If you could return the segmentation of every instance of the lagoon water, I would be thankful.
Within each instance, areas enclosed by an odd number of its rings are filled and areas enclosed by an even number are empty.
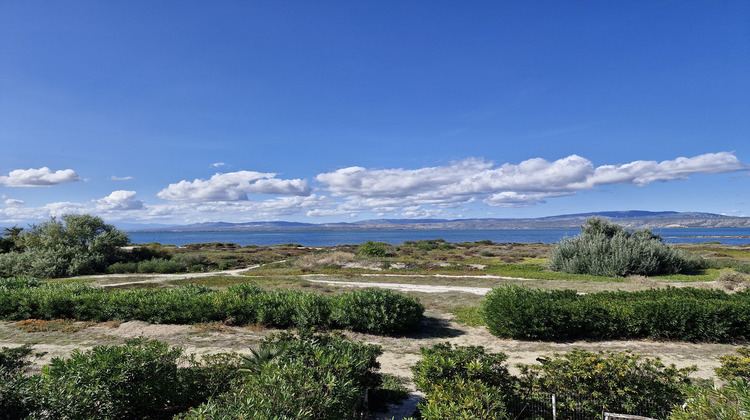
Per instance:
[[[368,230],[346,231],[274,231],[252,232],[129,232],[132,243],[147,243],[156,242],[166,245],[175,245],[179,246],[194,243],[219,242],[261,246],[288,243],[300,244],[304,246],[332,246],[344,244],[360,244],[369,240],[386,242],[394,245],[407,241],[441,238],[449,242],[489,240],[500,243],[514,242],[521,243],[554,243],[565,237],[573,237],[579,233],[580,229],[503,229],[499,230]],[[731,245],[750,244],[750,228],[682,228],[680,229],[655,229],[655,233],[660,233],[665,241],[671,243],[695,243],[715,241]]]

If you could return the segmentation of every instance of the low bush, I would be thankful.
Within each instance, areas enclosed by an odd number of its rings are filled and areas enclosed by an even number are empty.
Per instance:
[[[669,417],[670,420],[746,420],[750,411],[750,386],[746,379],[734,379],[721,387],[699,387],[695,386],[687,388],[685,403],[676,405]]]
[[[682,271],[695,269],[701,267],[702,259],[693,257],[662,242],[661,237],[648,229],[638,230],[630,230],[601,218],[594,217],[586,220],[585,224],[581,227],[582,233],[574,238],[567,238],[558,243],[549,260],[549,269],[574,274],[584,274],[614,277],[613,276],[674,274]]]
[[[449,343],[441,343],[428,348],[421,348],[422,358],[412,369],[414,376],[414,382],[419,390],[425,392],[425,399],[417,406],[423,419],[467,418],[500,419],[508,418],[505,409],[505,403],[513,398],[515,379],[510,374],[505,363],[508,357],[503,353],[486,353],[482,346],[453,346]]]
[[[734,379],[741,379],[750,380],[750,347],[743,347],[736,349],[737,355],[728,355],[718,356],[721,366],[715,369],[715,371],[720,379],[727,381]]]
[[[0,420],[12,420],[25,418],[36,408],[36,379],[26,375],[30,363],[28,359],[33,351],[29,344],[20,347],[12,348],[4,347],[0,349]]]
[[[359,290],[336,296],[331,296],[293,291],[265,291],[253,284],[233,285],[223,292],[213,290],[205,286],[189,285],[177,289],[117,290],[109,291],[79,283],[65,284],[37,284],[30,280],[14,280],[0,283],[0,319],[13,320],[36,319],[40,320],[73,319],[82,321],[139,320],[154,323],[190,323],[225,322],[237,324],[258,323],[277,328],[300,327],[331,327],[378,334],[402,333],[417,328],[423,319],[424,306],[415,299],[387,290]]]
[[[493,289],[482,302],[481,313],[492,334],[500,337],[532,340],[605,339],[631,339],[646,338],[691,341],[703,341],[726,342],[740,340],[750,337],[750,292],[728,294],[722,291],[687,288],[654,289],[635,292],[604,292],[579,295],[573,290],[551,291],[511,285]]]
[[[365,410],[362,405],[366,391],[380,386],[377,358],[383,351],[379,346],[350,342],[341,335],[329,334],[303,334],[299,336],[283,333],[266,338],[261,346],[277,348],[273,355],[253,363],[253,367],[232,390],[216,397],[188,412],[176,417],[180,419],[211,419],[220,418],[265,420],[278,419],[347,419],[360,418]]]
[[[506,394],[514,387],[514,381],[505,364],[508,356],[503,353],[486,353],[482,346],[458,346],[454,347],[449,343],[440,343],[429,347],[421,348],[422,359],[411,369],[414,375],[414,382],[418,389],[426,393],[430,393],[434,387],[446,382],[461,380],[480,381],[490,386],[497,387],[504,390]]]
[[[153,341],[133,340],[122,346],[97,346],[86,352],[76,351],[67,359],[55,358],[43,371],[42,390],[44,411],[40,413],[42,418],[82,418],[115,419],[140,418],[163,414],[178,403],[180,389],[174,385],[179,382],[177,363],[182,354],[180,349],[170,349],[166,343]]]
[[[358,249],[358,255],[364,257],[378,258],[382,258],[386,256],[388,244],[384,242],[376,242],[369,240],[368,241],[360,245]]]
[[[504,420],[511,418],[506,411],[504,400],[507,396],[500,389],[487,385],[479,380],[472,380],[459,379],[442,383],[434,387],[418,405],[421,420],[467,419]]]
[[[137,273],[159,273],[163,274],[174,273],[185,271],[186,267],[175,261],[159,258],[152,258],[154,259],[142,261],[137,264]]]
[[[633,414],[658,418],[662,418],[671,410],[672,406],[684,402],[683,387],[690,383],[689,375],[697,368],[677,369],[674,365],[664,366],[658,358],[652,359],[629,353],[598,352],[594,353],[577,349],[563,355],[555,355],[551,358],[539,358],[540,364],[518,366],[521,371],[521,388],[529,392],[557,393],[559,401],[563,396],[579,396],[558,405],[558,417],[567,418],[575,413],[577,418],[599,418],[603,411]]]
[[[402,333],[416,329],[421,323],[425,307],[417,300],[386,289],[366,289],[339,295],[331,297],[331,320],[333,326],[358,331],[380,334]]]
[[[67,359],[56,358],[37,375],[29,376],[24,375],[32,351],[29,346],[0,350],[0,419],[115,419],[170,418],[175,414],[202,403],[212,396],[227,391],[239,377],[239,356],[230,354],[206,356],[200,361],[182,356],[182,350],[170,347],[164,342],[134,339],[121,346],[98,346],[86,351],[77,350]]]

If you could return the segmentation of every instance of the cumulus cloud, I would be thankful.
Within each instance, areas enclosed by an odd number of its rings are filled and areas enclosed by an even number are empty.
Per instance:
[[[131,176],[118,177],[113,175],[108,178],[109,180],[118,181],[125,181],[132,180],[135,178]]]
[[[171,184],[156,195],[160,198],[172,201],[202,202],[211,201],[238,201],[247,200],[248,193],[304,196],[310,195],[311,189],[306,180],[297,179],[285,180],[275,178],[276,174],[272,173],[262,173],[251,171],[239,171],[223,174],[216,174],[208,180],[196,179],[192,182],[184,180],[178,183]]]
[[[136,193],[135,191],[118,190],[112,192],[109,196],[93,201],[97,209],[105,211],[114,210],[135,210],[142,209],[144,205],[143,201],[135,199]]]
[[[74,170],[69,169],[54,171],[47,167],[43,167],[38,169],[19,169],[11,171],[7,176],[0,176],[0,185],[4,185],[8,187],[47,187],[64,183],[82,181]]]
[[[480,198],[490,206],[519,207],[541,203],[547,198],[574,194],[579,191],[610,184],[631,184],[641,186],[658,181],[683,180],[695,174],[713,174],[750,169],[730,152],[720,152],[659,162],[653,161],[639,161],[618,165],[607,165],[596,167],[588,159],[575,155],[552,161],[536,158],[513,164],[508,163],[498,166],[480,159],[468,159],[440,166],[410,170],[406,169],[368,169],[354,166],[319,175],[315,178],[334,196],[346,198],[346,209],[369,209],[373,211],[390,211],[394,208],[423,204],[446,206],[469,202]]]

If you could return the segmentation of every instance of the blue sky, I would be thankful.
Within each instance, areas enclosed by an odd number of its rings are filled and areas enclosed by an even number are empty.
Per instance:
[[[290,220],[311,222],[350,221],[372,218],[418,218],[529,217],[607,210],[700,211],[750,217],[750,3],[746,1],[604,1],[506,1],[281,1],[55,1],[7,0],[0,3],[0,226],[30,223],[68,212],[96,213],[110,222],[177,224],[210,221]]]

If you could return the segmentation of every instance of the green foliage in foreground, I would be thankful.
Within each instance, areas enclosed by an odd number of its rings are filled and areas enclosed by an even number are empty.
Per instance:
[[[634,414],[662,419],[672,406],[683,401],[683,387],[690,383],[688,376],[697,369],[693,367],[678,369],[673,365],[664,366],[658,358],[652,359],[629,353],[619,353],[605,352],[594,353],[576,349],[569,353],[562,355],[555,354],[553,358],[539,359],[541,364],[527,365],[519,365],[522,374],[521,387],[532,392],[554,393],[560,395],[568,395],[583,396],[580,400],[569,400],[560,404],[558,414],[563,418],[567,417],[566,413],[575,413],[583,418],[598,418],[603,410],[611,412]]]
[[[302,334],[298,337],[287,333],[266,338],[261,346],[270,346],[280,349],[276,356],[254,366],[252,374],[247,374],[231,391],[213,398],[196,408],[176,418],[183,419],[238,419],[269,420],[276,419],[331,420],[360,418],[364,410],[362,404],[367,390],[377,388],[382,380],[376,371],[379,367],[377,357],[383,352],[379,346],[352,342],[339,335]]]
[[[505,286],[491,290],[482,303],[482,315],[492,334],[500,337],[532,340],[605,339],[630,339],[647,338],[692,341],[730,342],[750,337],[750,292],[726,293],[722,291],[687,288],[654,289],[634,292],[603,292],[579,295],[573,290],[552,290],[534,289],[518,286]]]
[[[422,419],[443,419],[447,418],[466,419],[528,419],[547,418],[546,406],[552,393],[558,396],[558,418],[600,418],[602,410],[665,418],[675,404],[684,402],[682,388],[690,383],[689,375],[695,368],[677,369],[674,365],[664,366],[658,358],[652,359],[633,354],[604,352],[594,353],[578,350],[567,354],[538,359],[540,364],[520,365],[520,377],[511,376],[505,364],[507,357],[504,353],[486,353],[483,347],[453,347],[448,343],[422,349],[422,359],[413,368],[415,385],[427,395],[418,406]]]
[[[239,357],[231,355],[218,355],[206,357],[201,363],[182,355],[182,350],[168,347],[167,343],[137,339],[120,346],[97,346],[87,351],[75,351],[69,359],[54,358],[41,374],[31,376],[17,375],[0,383],[0,418],[61,419],[117,419],[170,418],[173,414],[200,404],[214,394],[228,391],[234,380],[240,376],[237,370]],[[22,357],[28,356],[30,349],[21,347],[27,352]],[[9,353],[8,349],[3,349],[0,354]]]
[[[92,321],[123,320],[139,320],[154,323],[186,323],[223,322],[238,324],[258,323],[275,328],[309,327],[339,328],[378,334],[390,334],[411,331],[420,325],[423,317],[424,307],[418,300],[389,290],[367,289],[329,297],[324,295],[294,291],[266,291],[253,284],[232,285],[225,293],[202,286],[190,285],[174,289],[122,290],[109,291],[83,284],[40,284],[32,279],[0,279],[0,319],[15,320],[32,319],[72,319]]]
[[[505,402],[513,395],[515,380],[510,374],[505,363],[507,356],[503,353],[487,353],[481,346],[458,346],[454,348],[450,343],[441,343],[429,348],[421,348],[422,358],[412,369],[415,383],[418,389],[425,392],[426,396],[418,407],[423,420],[457,418],[506,419]]]
[[[721,363],[721,367],[714,369],[720,379],[727,381],[734,379],[740,379],[750,380],[750,347],[741,347],[736,350],[737,355],[727,355],[719,356],[718,358]]]
[[[685,270],[700,268],[702,263],[699,258],[693,257],[662,242],[661,237],[648,229],[638,230],[630,230],[601,218],[594,217],[586,220],[580,235],[574,238],[567,238],[558,243],[550,258],[549,264],[551,269],[568,273],[615,277],[633,274],[646,276],[664,274],[675,274]]]
[[[669,418],[671,420],[742,420],[747,419],[750,412],[750,384],[744,379],[734,379],[721,387],[689,387],[686,391],[686,401],[684,405],[676,405]]]
[[[12,420],[25,418],[31,413],[34,402],[34,397],[30,391],[34,388],[35,380],[26,376],[27,370],[30,363],[27,358],[32,354],[31,346],[27,344],[23,346],[14,348],[3,347],[0,351],[0,420]]]

